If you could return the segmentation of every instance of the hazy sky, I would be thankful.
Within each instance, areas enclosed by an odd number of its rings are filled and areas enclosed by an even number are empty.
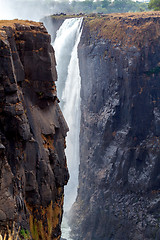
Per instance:
[[[51,8],[50,10],[47,4],[48,0],[34,0],[34,4],[32,0],[24,0],[26,1],[20,0],[0,0],[0,19],[14,19],[16,18],[23,19],[40,20],[44,15],[48,15],[52,13]],[[45,1],[45,5],[44,3]]]

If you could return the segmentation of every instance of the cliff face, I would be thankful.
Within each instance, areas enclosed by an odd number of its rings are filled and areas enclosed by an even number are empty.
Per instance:
[[[159,80],[160,74],[160,13],[150,13],[142,14],[116,14],[97,17],[89,17],[84,19],[82,36],[79,47],[80,72],[82,81],[81,96],[81,109],[82,113],[81,122],[80,145],[80,162],[79,187],[77,200],[72,209],[72,219],[70,223],[74,239],[93,240],[136,240],[140,239],[147,240],[160,239],[160,153],[159,149],[160,145],[160,84]]]
[[[64,151],[65,145],[65,138],[68,128],[59,107],[56,92],[55,82],[57,78],[55,64],[54,51],[50,44],[50,37],[41,23],[13,20],[15,21],[0,21],[0,170],[0,223],[1,229],[8,224],[9,226],[14,221],[23,228],[27,228],[28,216],[30,223],[30,229],[33,239],[60,239],[60,227],[63,204],[63,189],[68,180],[68,173]]]

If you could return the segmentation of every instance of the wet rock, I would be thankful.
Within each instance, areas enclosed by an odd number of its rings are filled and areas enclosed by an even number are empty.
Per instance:
[[[81,82],[81,121],[80,144],[80,168],[78,196],[76,202],[72,208],[70,225],[73,239],[102,240],[110,239],[115,240],[133,240],[142,239],[147,240],[158,239],[159,235],[160,224],[159,220],[160,192],[159,133],[159,118],[160,96],[159,87],[160,37],[160,32],[156,30],[160,22],[160,15],[155,13],[140,13],[136,14],[114,14],[98,17],[94,16],[90,19],[86,17],[84,21],[82,36],[79,46],[79,55]]]
[[[6,215],[1,209],[0,212],[0,221],[6,221]]]
[[[53,239],[59,239],[61,234],[60,227],[62,217],[63,205],[63,198],[64,186],[67,182],[69,177],[64,151],[65,145],[65,139],[68,128],[57,102],[55,82],[57,79],[56,66],[54,52],[50,44],[50,37],[42,23],[15,20],[13,21],[0,21],[0,53],[1,57],[0,64],[0,141],[0,225],[1,228],[15,221],[17,225],[29,230],[29,215],[30,217],[30,231],[33,238],[42,239],[42,234],[45,234],[45,239],[51,239],[51,236],[57,236]],[[52,157],[52,162],[50,162],[50,154],[52,150],[57,153]],[[36,234],[33,229],[37,229]],[[60,164],[52,164],[58,162]]]
[[[0,150],[5,150],[5,146],[4,145],[0,143]]]

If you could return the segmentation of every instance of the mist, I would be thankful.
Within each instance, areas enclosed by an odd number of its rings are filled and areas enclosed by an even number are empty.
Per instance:
[[[41,19],[45,16],[60,12],[60,8],[59,10],[55,5],[54,7],[54,1],[40,0],[0,0],[0,19],[7,20],[18,19],[31,20],[38,21]]]
[[[45,16],[56,14],[64,13],[69,14],[76,14],[83,13],[87,14],[92,13],[101,13],[106,14],[120,12],[118,13],[129,12],[133,12],[148,11],[148,4],[139,1],[131,0],[122,0],[120,5],[118,0],[114,1],[110,0],[93,1],[95,0],[88,1],[80,0],[73,1],[71,0],[0,0],[0,19],[14,19],[18,18],[19,19],[39,21]]]

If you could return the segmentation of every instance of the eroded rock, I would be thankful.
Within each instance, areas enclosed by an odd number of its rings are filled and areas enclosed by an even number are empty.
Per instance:
[[[81,95],[81,109],[82,113],[81,120],[80,145],[80,167],[78,197],[72,209],[71,215],[72,219],[70,225],[72,229],[73,239],[86,240],[135,240],[139,239],[148,240],[158,239],[160,226],[159,218],[160,210],[160,182],[159,123],[160,95],[159,86],[160,68],[159,70],[160,57],[159,53],[160,49],[160,17],[159,13],[154,13],[123,14],[111,14],[102,16],[86,17],[83,24],[83,30],[79,48],[80,73],[82,82]]]
[[[57,102],[56,89],[55,82],[57,79],[55,64],[54,50],[50,44],[50,37],[47,32],[42,23],[15,20],[13,21],[0,21],[0,103],[0,185],[0,226],[10,224],[14,221],[24,228],[28,228],[29,219],[30,217],[30,229],[33,239],[59,239],[61,234],[60,227],[63,209],[63,189],[68,180],[69,176],[66,164],[66,158],[64,153],[65,143],[65,139],[68,128]]]

